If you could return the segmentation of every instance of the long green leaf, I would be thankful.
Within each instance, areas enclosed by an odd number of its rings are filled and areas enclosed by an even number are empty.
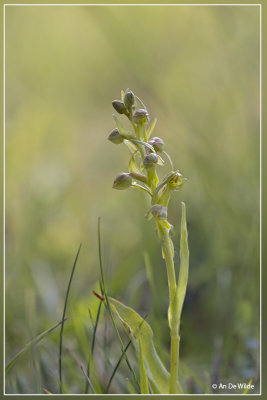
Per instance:
[[[167,395],[169,388],[169,374],[164,366],[157,353],[153,341],[153,333],[151,328],[147,322],[137,313],[131,308],[114,299],[109,297],[110,305],[114,313],[121,321],[137,352],[139,351],[138,340],[141,343],[143,356],[147,367],[147,375],[154,390]]]
[[[145,365],[145,361],[143,356],[142,343],[140,337],[138,341],[139,349],[139,368],[140,384],[141,394],[149,394],[149,392],[148,379]]]
[[[188,280],[189,262],[188,236],[187,230],[186,215],[186,208],[185,203],[182,202],[182,212],[180,234],[180,265],[178,281],[174,297],[171,303],[168,311],[170,328],[174,336],[179,334],[179,328],[182,310],[183,305],[187,287]]]
[[[12,366],[16,363],[18,359],[26,353],[33,347],[36,345],[48,335],[55,329],[62,324],[62,321],[60,321],[52,327],[46,330],[39,335],[37,336],[23,347],[8,363],[5,368],[6,373],[9,371]]]
[[[188,280],[189,264],[189,258],[188,237],[186,217],[186,208],[185,203],[181,202],[182,208],[181,226],[180,237],[180,265],[178,282],[177,286],[178,296],[178,313],[180,318],[186,292]]]

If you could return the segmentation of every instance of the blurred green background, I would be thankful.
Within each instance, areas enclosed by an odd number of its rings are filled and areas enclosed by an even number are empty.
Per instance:
[[[98,301],[91,294],[99,278],[97,239],[97,218],[101,216],[104,261],[109,293],[146,315],[155,332],[157,345],[166,364],[169,336],[166,318],[168,300],[166,276],[158,239],[152,222],[147,222],[144,217],[148,207],[142,194],[131,190],[119,192],[110,188],[117,173],[127,170],[128,152],[121,146],[115,146],[106,140],[108,133],[114,128],[111,101],[120,97],[120,90],[128,87],[144,101],[152,118],[159,118],[153,135],[162,137],[175,164],[188,179],[182,191],[175,195],[170,205],[170,221],[175,225],[176,265],[178,261],[180,202],[185,201],[187,206],[190,252],[190,269],[189,284],[181,326],[181,356],[186,389],[190,394],[211,391],[210,382],[247,382],[253,377],[258,392],[259,360],[259,113],[259,7],[136,7],[6,7],[6,308],[6,357],[7,361],[30,339],[60,320],[70,271],[79,243],[83,244],[69,299],[69,314],[74,317],[66,324],[64,363],[64,373],[71,393],[83,393],[84,378],[71,351],[85,363],[92,335],[88,307],[95,316]],[[6,393],[30,393],[43,392],[43,387],[57,393],[57,366],[58,332],[55,332],[30,354],[19,361],[6,376]],[[98,332],[97,356],[100,381],[106,381],[120,353],[108,320],[103,319]],[[158,295],[153,297],[147,278],[144,260],[144,251],[149,253],[154,272]],[[124,381],[128,370],[122,365],[112,388],[113,392],[127,391]]]

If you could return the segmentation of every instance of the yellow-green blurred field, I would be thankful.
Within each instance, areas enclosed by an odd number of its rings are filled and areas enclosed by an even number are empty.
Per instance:
[[[132,190],[116,191],[110,188],[117,173],[127,170],[128,152],[121,146],[114,146],[105,139],[114,127],[111,100],[119,98],[121,89],[129,88],[145,102],[152,118],[159,118],[154,134],[163,138],[175,165],[189,179],[182,191],[176,194],[171,204],[170,219],[175,227],[175,245],[179,244],[180,201],[186,201],[190,251],[190,268],[189,285],[181,324],[181,359],[188,394],[211,391],[211,382],[247,382],[253,377],[256,386],[255,393],[259,392],[259,200],[260,144],[259,7],[187,6],[166,7],[86,6],[64,7],[6,6],[5,22],[6,122],[6,280],[5,284],[6,356],[7,361],[32,338],[61,319],[64,299],[72,264],[80,242],[82,247],[70,294],[68,313],[71,318],[65,325],[63,369],[69,393],[83,393],[85,380],[76,359],[86,363],[92,334],[88,308],[95,318],[98,302],[91,292],[98,286],[99,268],[97,241],[97,218],[101,217],[103,253],[108,293],[145,314],[154,330],[156,343],[167,365],[168,333],[166,318],[168,300],[167,281],[159,243],[153,224],[144,218],[148,206],[142,195]],[[6,376],[6,393],[44,393],[43,388],[58,393],[58,330],[18,361]],[[120,353],[109,319],[104,317],[97,335],[96,354],[99,383],[104,386]],[[127,392],[127,369],[122,362],[110,393]],[[155,277],[157,297],[150,290],[145,268],[144,251],[149,253]]]

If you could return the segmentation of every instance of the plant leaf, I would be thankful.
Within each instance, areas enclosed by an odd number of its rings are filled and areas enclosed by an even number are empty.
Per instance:
[[[146,133],[147,139],[149,139],[154,129],[157,122],[157,118],[156,117],[149,127]]]
[[[146,363],[147,370],[146,372],[154,392],[158,391],[163,394],[167,394],[169,390],[169,374],[159,357],[154,346],[153,339],[153,333],[151,328],[147,322],[137,313],[131,308],[114,299],[109,297],[110,305],[112,310],[122,323],[128,335],[131,339],[137,353],[139,349],[138,342],[140,340],[143,356]]]
[[[186,206],[184,202],[181,202],[182,210],[180,238],[180,265],[178,282],[177,286],[178,294],[178,305],[179,319],[181,314],[184,300],[186,292],[188,280],[189,264],[189,258],[188,237],[186,217]]]
[[[139,366],[140,384],[141,394],[149,394],[149,390],[147,373],[146,372],[145,361],[143,356],[142,345],[142,343],[140,337],[138,341],[139,349]]]

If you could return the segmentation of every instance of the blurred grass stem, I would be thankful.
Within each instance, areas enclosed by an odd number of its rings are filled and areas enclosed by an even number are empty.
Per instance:
[[[62,394],[62,353],[63,335],[65,316],[67,307],[67,303],[69,295],[71,284],[76,266],[80,251],[82,244],[80,244],[75,259],[72,269],[66,293],[62,317],[60,333],[59,350],[59,386],[60,394]]]

